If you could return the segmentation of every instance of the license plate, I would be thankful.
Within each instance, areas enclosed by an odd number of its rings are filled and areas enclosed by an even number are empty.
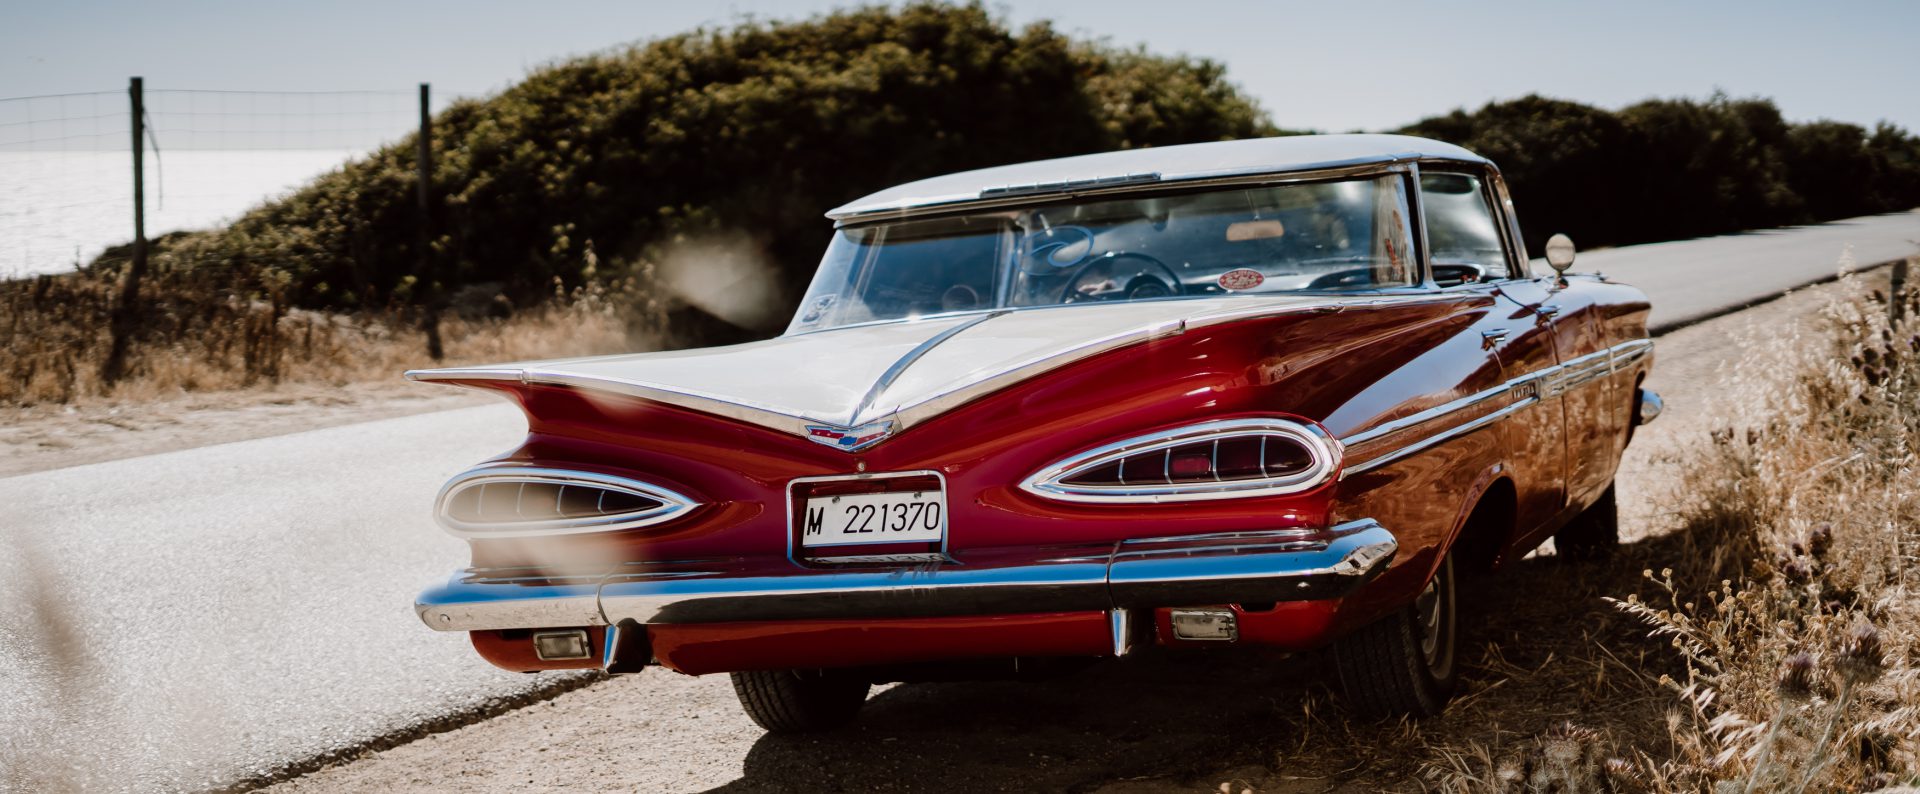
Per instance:
[[[809,498],[801,519],[800,544],[805,547],[884,543],[921,542],[941,542],[946,526],[946,513],[943,493],[937,489],[928,491],[855,494]]]

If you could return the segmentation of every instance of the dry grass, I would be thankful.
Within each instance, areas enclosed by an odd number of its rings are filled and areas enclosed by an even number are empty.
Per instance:
[[[100,376],[110,343],[109,324],[116,280],[112,269],[0,282],[0,407],[21,407],[101,399],[138,403],[181,393],[243,389],[288,382],[344,383],[390,378],[402,370],[431,363],[417,310],[405,307],[348,314],[314,312],[288,307],[281,282],[270,269],[168,268],[163,256],[146,285],[126,378],[113,384]],[[567,291],[557,288],[550,302],[518,312],[487,292],[470,290],[441,319],[447,365],[657,349],[664,334],[666,307],[642,277]]]
[[[1502,747],[1481,739],[1431,743],[1424,779],[1442,790],[1556,792],[1665,791],[1871,791],[1920,782],[1920,592],[1920,332],[1914,300],[1906,298],[1905,321],[1891,323],[1885,296],[1845,283],[1843,296],[1824,312],[1827,337],[1770,339],[1749,358],[1781,362],[1792,372],[1767,393],[1743,395],[1708,441],[1694,450],[1676,490],[1679,530],[1628,551],[1623,563],[1645,564],[1640,586],[1619,589],[1607,603],[1644,627],[1640,638],[1600,637],[1578,655],[1596,666],[1584,687],[1612,691],[1613,707],[1571,709],[1566,719]],[[1648,638],[1666,648],[1660,659],[1606,664],[1648,651]]]

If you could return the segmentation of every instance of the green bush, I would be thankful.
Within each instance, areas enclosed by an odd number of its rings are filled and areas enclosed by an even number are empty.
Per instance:
[[[717,233],[748,242],[776,266],[782,296],[796,301],[826,240],[825,210],[879,188],[944,172],[1095,151],[1275,134],[1261,110],[1228,82],[1217,63],[1071,41],[1043,22],[1015,33],[978,5],[919,4],[845,11],[794,23],[749,23],[724,31],[699,31],[550,65],[491,99],[459,102],[434,119],[432,251],[423,258],[418,248],[414,140],[399,141],[221,229],[172,247],[182,261],[284,269],[291,277],[290,296],[298,303],[339,308],[428,299],[431,288],[500,281],[508,295],[527,303],[552,294],[555,278],[569,287],[650,259],[677,238]]]
[[[1883,123],[1870,134],[1859,126],[1826,121],[1797,124],[1786,122],[1770,99],[1731,99],[1719,94],[1706,100],[1649,100],[1615,112],[1535,95],[1423,120],[1402,131],[1457,143],[1495,160],[1506,173],[1528,243],[1536,255],[1548,235],[1563,231],[1587,247],[1678,239],[1908,209],[1920,204],[1920,138]]]
[[[160,242],[159,267],[212,269],[236,285],[270,283],[293,305],[345,309],[445,303],[462,286],[488,285],[523,305],[543,301],[556,288],[634,276],[681,240],[720,236],[773,264],[773,294],[791,303],[802,291],[826,237],[822,211],[881,187],[955,170],[1104,150],[1281,134],[1259,107],[1235,88],[1217,63],[1070,40],[1043,22],[1015,32],[979,5],[916,4],[862,8],[790,23],[760,22],[694,32],[542,67],[496,97],[456,103],[433,120],[433,204],[424,225],[416,201],[415,141],[398,141],[216,230]],[[1508,176],[1531,248],[1563,230],[1588,247],[1682,238],[1920,206],[1920,139],[1887,124],[1872,130],[1831,122],[1791,124],[1765,99],[1652,100],[1615,111],[1530,95],[1420,121],[1402,131],[1459,143],[1497,161]],[[685,306],[672,317],[684,343],[727,341],[752,334]]]

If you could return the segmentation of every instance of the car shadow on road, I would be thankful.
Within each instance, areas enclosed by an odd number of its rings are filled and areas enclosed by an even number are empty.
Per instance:
[[[1327,788],[1364,779],[1367,787],[1410,784],[1420,759],[1406,726],[1348,720],[1328,685],[1327,654],[1284,655],[1245,647],[1174,651],[1149,647],[1123,660],[1106,662],[1061,678],[1041,681],[910,684],[891,687],[871,698],[856,725],[833,734],[760,737],[745,759],[743,777],[713,791],[1087,789],[1109,782],[1148,778],[1212,788],[1222,781],[1207,775],[1248,766],[1315,781]],[[1675,671],[1662,642],[1646,640],[1644,628],[1600,598],[1654,590],[1641,574],[1700,554],[1684,537],[1665,535],[1627,546],[1609,561],[1573,563],[1546,554],[1522,559],[1495,576],[1462,585],[1464,686],[1455,708],[1417,725],[1425,735],[1492,743],[1537,733],[1562,720],[1618,718],[1629,741],[1635,724],[1658,725],[1667,702],[1652,692],[1654,677]]]
[[[854,727],[831,734],[802,736],[763,735],[745,758],[745,776],[719,791],[807,790],[1064,788],[1087,782],[1213,768],[1224,759],[1254,760],[1273,727],[1272,715],[1300,699],[1302,685],[1316,680],[1312,658],[1228,649],[1174,652],[1148,648],[1124,660],[1103,662],[1063,677],[1040,680],[902,684],[872,696]]]

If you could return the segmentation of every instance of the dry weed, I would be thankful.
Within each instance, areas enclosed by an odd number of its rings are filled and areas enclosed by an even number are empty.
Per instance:
[[[1873,791],[1920,782],[1920,594],[1920,394],[1920,305],[1911,294],[1891,297],[1844,279],[1840,296],[1823,311],[1826,336],[1769,338],[1767,350],[1750,349],[1747,364],[1783,360],[1792,376],[1728,408],[1722,428],[1693,450],[1677,489],[1681,523],[1659,571],[1646,570],[1644,592],[1607,600],[1670,648],[1680,667],[1657,680],[1673,697],[1663,739],[1623,750],[1594,732],[1566,724],[1501,751],[1482,744],[1438,747],[1425,777],[1447,790],[1553,792],[1676,791]]]
[[[233,274],[225,281],[198,268],[159,269],[147,283],[125,378],[116,383],[103,382],[100,372],[110,344],[107,322],[115,293],[112,272],[84,272],[0,283],[0,407],[67,403],[96,397],[134,403],[182,393],[252,388],[284,382],[345,383],[387,378],[429,362],[417,312],[405,306],[350,314],[317,312],[288,307],[282,282],[271,270]],[[644,270],[634,278],[568,290],[557,287],[550,302],[517,312],[500,297],[483,291],[463,309],[443,314],[440,331],[446,342],[446,365],[651,350],[663,345],[667,307]]]

